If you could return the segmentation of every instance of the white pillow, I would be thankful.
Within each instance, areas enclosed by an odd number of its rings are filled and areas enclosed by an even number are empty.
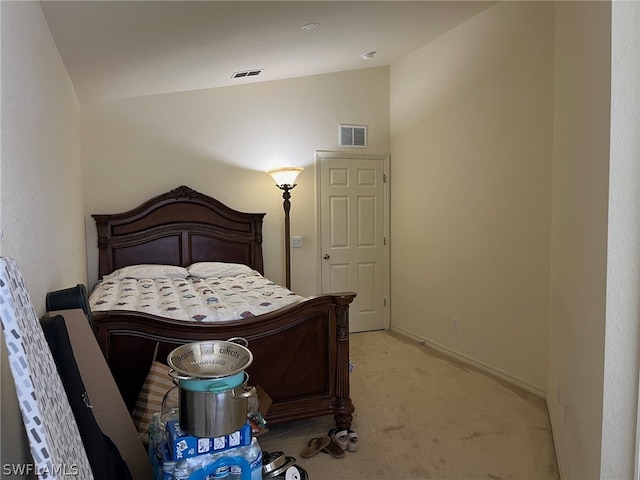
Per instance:
[[[147,279],[172,278],[186,278],[190,273],[183,267],[168,265],[144,264],[128,266],[119,269],[110,274],[103,276],[104,281],[124,278]]]
[[[236,276],[242,274],[250,274],[254,271],[248,266],[243,264],[222,262],[197,262],[186,268],[191,276],[203,277],[206,278],[215,277]]]

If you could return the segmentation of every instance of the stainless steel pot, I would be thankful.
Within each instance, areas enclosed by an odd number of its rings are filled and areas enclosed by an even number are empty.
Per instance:
[[[256,388],[246,386],[246,382],[241,386],[218,393],[199,391],[193,391],[180,388],[179,399],[179,421],[181,429],[196,437],[216,437],[232,433],[242,428],[247,423],[247,414],[250,410],[250,406],[255,405],[257,401]]]

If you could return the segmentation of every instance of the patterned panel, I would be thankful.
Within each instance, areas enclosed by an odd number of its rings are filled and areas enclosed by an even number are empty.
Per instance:
[[[16,388],[18,399],[38,478],[47,479],[59,478],[85,480],[92,480],[93,476],[74,416],[53,359],[19,269],[12,259],[0,257],[0,312],[9,362]]]

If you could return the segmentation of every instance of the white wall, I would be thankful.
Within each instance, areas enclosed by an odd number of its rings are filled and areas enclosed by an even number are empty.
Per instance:
[[[554,134],[552,235],[550,291],[549,370],[548,404],[561,472],[565,478],[598,478],[600,473],[600,457],[602,422],[603,373],[606,295],[609,153],[611,34],[611,5],[607,2],[563,2],[556,5],[555,119]]]
[[[303,249],[292,248],[292,289],[305,296],[318,293],[315,273],[317,257],[316,233],[315,150],[338,150],[338,123],[368,124],[369,141],[366,153],[388,154],[389,148],[389,70],[379,68],[199,91],[143,97],[100,104],[83,106],[83,148],[86,172],[85,205],[90,281],[97,280],[97,236],[91,213],[116,213],[133,208],[146,199],[181,185],[186,185],[216,198],[237,210],[267,213],[263,228],[266,277],[284,285],[284,217],[282,193],[264,171],[277,166],[290,165],[305,167],[292,193],[291,234],[303,236]]]
[[[640,233],[640,117],[640,2],[612,2],[611,104],[611,134],[610,151],[608,252],[607,265],[607,308],[606,317],[603,410],[600,478],[617,479],[638,478],[636,450],[640,348],[639,344],[640,332],[638,322],[640,315]]]
[[[392,328],[413,336],[543,395],[546,388],[548,317],[548,297],[553,91],[553,2],[503,2],[489,9],[395,63],[391,67],[391,202]],[[459,318],[459,331],[453,331],[453,317]]]
[[[53,40],[38,2],[13,2],[1,1],[0,5],[2,62],[1,109],[2,125],[0,179],[0,228],[3,234],[0,244],[0,255],[14,258],[21,270],[37,312],[43,314],[46,292],[86,282],[86,260],[83,215],[83,198],[77,99]],[[26,462],[28,458],[28,449],[4,346],[1,338],[2,381],[2,464]]]

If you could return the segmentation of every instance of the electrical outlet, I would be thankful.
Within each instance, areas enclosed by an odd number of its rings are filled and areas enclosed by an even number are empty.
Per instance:
[[[459,318],[457,317],[453,317],[453,330],[455,331],[459,331]]]
[[[291,247],[294,248],[301,248],[302,246],[302,237],[300,236],[291,236]]]

